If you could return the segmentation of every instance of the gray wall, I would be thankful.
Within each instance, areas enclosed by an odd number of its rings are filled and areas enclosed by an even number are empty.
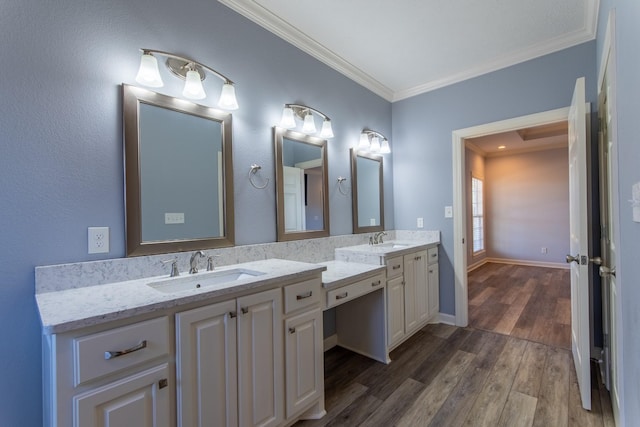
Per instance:
[[[567,147],[529,153],[487,158],[485,162],[488,257],[495,258],[556,263],[565,264],[565,257],[569,250],[569,191],[568,154]],[[546,254],[541,253],[542,246],[548,249]]]
[[[587,88],[587,101],[596,102],[596,78],[595,53],[596,41],[587,43],[434,91],[413,97],[393,104],[393,148],[395,225],[397,229],[416,229],[416,217],[423,217],[425,228],[441,230],[442,246],[440,252],[440,304],[442,313],[455,314],[455,302],[453,260],[453,221],[444,217],[444,206],[452,204],[453,194],[452,171],[452,132],[455,130],[568,106],[571,101],[575,80],[585,75]]]
[[[640,2],[631,0],[600,0],[600,7],[597,46],[597,65],[601,64],[607,19],[611,8],[616,10],[617,22],[615,35],[617,52],[617,87],[616,94],[618,150],[619,216],[620,240],[618,246],[617,282],[619,286],[619,308],[621,312],[622,358],[623,362],[620,368],[624,410],[623,414],[624,420],[629,426],[636,424],[640,418],[640,342],[640,311],[637,306],[640,299],[640,287],[638,283],[640,275],[640,224],[633,222],[631,205],[627,202],[631,197],[632,184],[640,181],[640,121],[638,121],[640,92],[638,81],[640,74],[640,56],[638,52],[638,40],[640,40]]]
[[[134,84],[141,47],[158,49],[193,57],[234,79],[240,108],[233,115],[236,243],[242,244],[276,241],[274,154],[271,128],[279,122],[284,103],[304,103],[330,115],[336,137],[328,141],[329,182],[350,174],[349,148],[357,143],[362,128],[369,127],[391,135],[391,104],[213,0],[70,1],[2,1],[0,19],[1,58],[0,169],[0,333],[5,351],[0,352],[2,379],[0,383],[0,426],[41,426],[41,362],[40,325],[34,299],[34,266],[99,259],[105,255],[87,255],[87,226],[109,226],[111,250],[107,257],[124,257],[124,222],[121,99],[121,83]],[[351,201],[330,184],[330,221],[332,235],[351,234]],[[261,176],[272,179],[266,190],[257,190],[249,184],[247,176],[251,163],[262,165]],[[392,161],[386,163],[387,226],[393,229]],[[162,69],[165,85],[159,92],[180,97],[183,82]],[[215,106],[221,82],[211,76],[203,83],[210,96],[204,103]]]

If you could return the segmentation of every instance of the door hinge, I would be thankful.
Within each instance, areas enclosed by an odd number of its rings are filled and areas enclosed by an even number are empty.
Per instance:
[[[603,334],[603,347],[608,348],[609,348],[610,344],[609,339],[609,334],[605,334],[607,333]]]

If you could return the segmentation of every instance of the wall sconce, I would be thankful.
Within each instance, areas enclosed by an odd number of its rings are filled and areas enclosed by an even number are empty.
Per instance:
[[[357,147],[358,150],[368,152],[374,153],[387,154],[391,152],[389,143],[387,138],[382,134],[376,131],[368,129],[363,129],[360,135],[359,143]]]
[[[334,137],[331,124],[331,119],[321,112],[313,108],[307,106],[296,104],[285,104],[284,107],[280,124],[280,127],[287,129],[292,129],[297,127],[295,118],[297,117],[303,121],[302,133],[311,134],[316,133],[317,130],[315,124],[314,118],[312,113],[316,113],[323,118],[323,122],[319,136],[326,139]]]
[[[148,49],[140,49],[142,53],[140,65],[136,80],[140,84],[151,87],[161,87],[164,85],[159,72],[157,59],[154,54],[166,57],[166,65],[173,74],[181,79],[185,80],[185,85],[182,93],[184,97],[197,100],[205,98],[206,94],[202,85],[202,81],[206,78],[206,70],[224,81],[218,103],[218,107],[228,110],[234,110],[238,109],[238,105],[235,94],[234,83],[225,76],[213,69],[196,61],[166,52]]]

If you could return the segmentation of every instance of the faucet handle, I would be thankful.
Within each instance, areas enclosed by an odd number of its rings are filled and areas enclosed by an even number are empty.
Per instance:
[[[207,257],[207,271],[212,271],[215,269],[214,262],[214,258],[216,258],[220,256],[221,255],[211,255]]]
[[[162,265],[163,264],[171,263],[171,266],[170,277],[176,277],[180,275],[177,264],[178,260],[177,257],[175,258],[161,261]]]
[[[373,245],[374,243],[374,241],[373,236],[369,236],[369,245]]]

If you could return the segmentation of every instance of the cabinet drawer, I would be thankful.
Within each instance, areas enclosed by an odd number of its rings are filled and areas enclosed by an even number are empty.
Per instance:
[[[381,288],[385,283],[384,275],[378,275],[335,289],[331,290],[327,292],[327,308],[330,308],[351,300]]]
[[[429,248],[427,254],[428,264],[438,263],[438,248],[437,246],[435,247]]]
[[[386,264],[387,268],[387,279],[389,279],[402,275],[404,271],[403,256],[393,258],[389,259]]]
[[[119,371],[169,353],[169,324],[167,316],[77,338],[73,340],[74,368],[74,382],[75,386],[106,375],[115,373]]]
[[[300,309],[306,307],[319,303],[321,298],[321,283],[319,279],[313,279],[284,287],[285,313],[289,313]]]

